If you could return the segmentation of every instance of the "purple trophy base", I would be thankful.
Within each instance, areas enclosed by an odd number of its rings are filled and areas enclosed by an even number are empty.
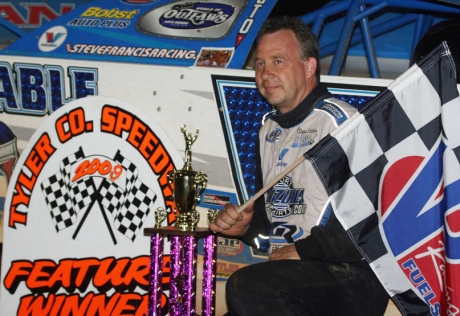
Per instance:
[[[216,267],[217,249],[216,237],[212,232],[207,229],[199,228],[193,231],[188,231],[178,230],[173,227],[167,227],[158,228],[148,228],[144,230],[144,234],[150,234],[151,238],[150,272],[149,295],[149,305],[148,309],[149,315],[161,316],[161,295],[164,239],[164,235],[170,235],[170,268],[169,315],[172,316],[196,315],[196,285],[197,263],[197,239],[204,237],[203,263],[202,312],[202,316],[215,316]]]
[[[204,238],[206,239],[204,241],[203,266],[203,277],[202,294],[203,298],[202,303],[202,316],[211,316],[215,315],[216,276],[217,246],[217,236],[212,234]]]
[[[151,243],[150,266],[150,271],[149,294],[149,299],[148,314],[157,316],[161,315],[161,294],[163,258],[163,252],[164,238],[159,233],[151,235]]]

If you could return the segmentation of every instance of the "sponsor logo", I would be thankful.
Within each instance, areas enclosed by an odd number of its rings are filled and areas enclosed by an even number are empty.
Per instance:
[[[49,29],[43,33],[38,42],[38,47],[41,51],[45,52],[49,52],[54,50],[63,44],[67,36],[67,31],[65,27],[61,26],[56,26]]]
[[[237,17],[241,12],[247,1],[245,0],[215,0],[213,1],[176,1],[153,9],[145,14],[138,20],[137,27],[139,31],[157,36],[168,36],[176,38],[179,37],[191,39],[199,38],[209,40],[223,38],[228,34],[236,21]]]
[[[290,149],[284,148],[279,155],[278,160],[277,166],[281,166],[283,167],[287,166],[287,163],[286,163],[282,161],[285,155],[289,150]]]
[[[128,11],[120,10],[116,8],[112,9],[104,9],[97,7],[90,7],[82,14],[80,18],[76,18],[67,23],[68,26],[88,27],[111,28],[119,29],[128,27],[135,15],[138,14],[139,10],[134,10]]]
[[[228,196],[213,194],[204,193],[203,196],[203,203],[214,205],[218,205],[221,206],[225,204],[230,202],[230,197]]]
[[[43,24],[43,20],[46,22],[50,21],[74,9],[75,5],[74,3],[59,3],[60,11],[58,12],[53,9],[49,4],[37,2],[21,2],[14,1],[10,2],[0,2],[0,8],[1,16],[17,26],[23,28],[34,28],[39,27]],[[19,13],[23,10],[27,10],[24,16]]]
[[[289,150],[290,149],[284,148],[279,155],[278,159],[281,160],[283,159],[286,154]]]
[[[347,116],[343,109],[337,104],[334,103],[328,100],[324,100],[324,102],[320,104],[316,109],[315,107],[315,111],[321,111],[326,113],[332,117],[337,125],[337,126],[343,123],[347,118]]]
[[[282,218],[287,217],[291,215],[301,215],[306,213],[306,206],[303,199],[304,189],[302,188],[292,188],[292,180],[289,176],[285,176],[275,185],[267,192],[266,197],[266,209],[271,213],[272,217],[278,218]]]
[[[85,17],[91,17],[95,18],[112,19],[124,19],[131,20],[135,15],[139,13],[139,10],[124,11],[117,8],[110,9],[104,9],[97,7],[90,7],[80,16]]]
[[[274,130],[273,131],[266,135],[266,141],[268,142],[272,142],[279,141],[280,138],[282,134],[282,130],[278,128]]]
[[[229,62],[233,54],[233,49],[213,49],[203,48],[196,63],[196,66],[213,67],[225,68]]]
[[[241,253],[244,249],[244,243],[239,240],[220,237],[218,239],[218,255],[223,256],[235,256]]]
[[[69,26],[89,27],[110,28],[118,28],[116,29],[124,28],[128,27],[130,25],[130,21],[118,20],[106,20],[92,19],[76,18],[66,24]]]
[[[305,130],[304,130],[299,127],[297,130],[297,134],[292,145],[293,148],[301,147],[310,146],[314,144],[317,137],[318,136],[317,129],[313,129],[309,128]]]
[[[189,2],[188,3],[173,5],[171,9],[162,14],[159,23],[164,27],[176,29],[189,29],[206,28],[221,24],[227,21],[235,12],[235,8],[231,5],[219,3]]]
[[[301,237],[303,233],[303,230],[292,224],[285,222],[272,222],[271,226],[271,230],[270,241],[272,243],[286,243],[291,244],[295,242],[295,240]],[[271,247],[272,250],[278,248],[283,245],[274,245],[272,244]]]
[[[452,275],[457,275],[460,271],[460,248],[455,245],[460,245],[460,198],[458,194],[460,187],[460,180],[453,178],[446,182],[445,175],[439,167],[446,148],[445,144],[441,142],[428,159],[416,156],[406,157],[396,162],[386,170],[382,187],[381,202],[383,224],[382,226],[386,239],[402,270],[420,297],[424,299],[430,307],[432,315],[440,315],[441,306],[457,315],[460,310],[457,298],[456,289],[446,283],[446,270]],[[410,223],[411,229],[404,229],[406,224]],[[444,217],[438,215],[444,209]],[[446,293],[441,296],[435,294],[442,292]],[[452,163],[458,166],[458,161]]]
[[[331,104],[325,103],[321,106],[322,111],[323,110],[325,110],[332,114],[335,118],[340,119],[340,118],[344,118],[344,116],[341,111],[338,110],[336,106]]]
[[[53,43],[51,44],[57,43],[58,40],[63,36],[65,36],[65,33],[57,33],[47,32],[46,35],[46,42],[49,43]]]
[[[192,60],[196,59],[196,50],[176,49],[155,48],[145,47],[112,46],[87,44],[67,44],[66,49],[67,53],[74,54],[97,55],[128,57],[151,58],[179,59]]]

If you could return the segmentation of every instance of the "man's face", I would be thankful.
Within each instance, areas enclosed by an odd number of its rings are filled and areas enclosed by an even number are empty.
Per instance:
[[[293,32],[289,30],[282,30],[275,33],[263,35],[257,46],[255,58],[256,82],[258,89],[271,105],[275,106],[281,113],[285,113],[296,107],[308,94],[313,89],[316,84],[316,80],[314,75],[316,68],[316,61],[313,57],[306,60],[300,59],[300,52],[298,40]]]

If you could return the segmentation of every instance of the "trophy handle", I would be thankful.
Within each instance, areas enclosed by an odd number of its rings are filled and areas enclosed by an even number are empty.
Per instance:
[[[195,176],[194,181],[194,185],[196,190],[196,194],[195,199],[197,203],[200,201],[200,196],[201,194],[207,186],[207,175],[201,171]]]
[[[163,221],[166,219],[167,215],[167,211],[161,207],[160,207],[156,209],[155,214],[155,228],[160,228]]]
[[[216,219],[218,215],[219,211],[215,209],[208,209],[207,214],[208,222],[210,223],[215,222]]]
[[[171,198],[174,199],[174,183],[176,172],[176,170],[172,170],[167,173],[167,177],[168,181],[171,186],[172,192]]]
[[[191,212],[190,216],[192,223],[191,227],[193,228],[196,227],[200,219],[200,213],[198,211],[194,210],[195,211]]]

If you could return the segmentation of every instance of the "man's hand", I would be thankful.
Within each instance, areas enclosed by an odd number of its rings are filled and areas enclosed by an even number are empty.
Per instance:
[[[240,213],[236,210],[239,208],[235,205],[230,203],[228,203],[223,206],[225,207],[219,212],[215,221],[209,224],[209,229],[216,233],[221,233],[230,236],[239,236],[245,233],[248,228],[253,215],[253,203]]]
[[[280,248],[274,249],[271,253],[269,260],[274,260],[291,259],[300,260],[300,258],[298,254],[294,245],[292,244],[293,245],[288,245]]]

